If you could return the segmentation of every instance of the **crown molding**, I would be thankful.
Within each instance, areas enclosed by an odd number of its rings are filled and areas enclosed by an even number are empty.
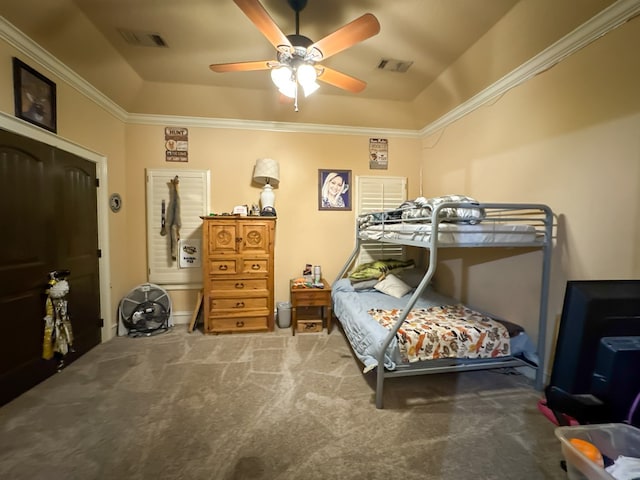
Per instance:
[[[619,0],[599,13],[577,28],[499,80],[436,120],[420,130],[421,137],[428,137],[465,116],[481,106],[495,99],[503,94],[555,65],[634,17],[640,14],[640,0]]]
[[[46,68],[118,119],[129,124],[158,125],[179,125],[209,128],[236,129],[340,135],[360,135],[365,136],[423,138],[435,133],[540,73],[550,68],[640,13],[640,0],[619,0],[499,80],[436,120],[419,130],[374,128],[286,122],[277,122],[165,115],[153,115],[129,113],[115,103],[47,51],[29,38],[0,15],[0,37],[20,52]]]
[[[276,122],[230,119],[183,116],[140,114],[129,114],[127,123],[143,125],[158,125],[165,126],[170,124],[188,127],[203,127],[207,128],[253,130],[289,133],[309,133],[318,134],[379,136],[421,138],[421,133],[416,130],[355,127],[346,126],[287,122]]]

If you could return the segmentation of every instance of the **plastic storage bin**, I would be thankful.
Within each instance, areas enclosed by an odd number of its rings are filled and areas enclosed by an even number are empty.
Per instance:
[[[613,480],[614,478],[602,468],[589,459],[570,443],[571,438],[576,438],[587,441],[595,445],[603,455],[614,461],[621,455],[640,458],[640,429],[627,424],[616,423],[600,424],[560,427],[556,428],[555,433],[561,442],[562,453],[567,463],[568,478],[572,480],[590,479],[601,480]]]
[[[291,309],[292,305],[288,302],[277,302],[277,323],[279,328],[289,328],[291,324]]]

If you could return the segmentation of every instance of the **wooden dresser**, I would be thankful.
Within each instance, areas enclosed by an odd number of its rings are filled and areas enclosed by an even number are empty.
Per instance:
[[[224,333],[270,331],[274,330],[274,247],[276,218],[271,217],[212,216],[203,218],[203,240],[202,244],[203,256],[203,303],[205,315],[204,324],[204,333]]]

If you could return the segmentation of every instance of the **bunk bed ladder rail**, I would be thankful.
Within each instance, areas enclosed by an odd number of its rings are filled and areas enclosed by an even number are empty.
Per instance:
[[[394,325],[389,331],[377,355],[377,365],[376,372],[377,376],[376,383],[376,409],[383,409],[383,392],[385,373],[384,362],[385,352],[415,304],[422,293],[431,280],[434,274],[437,262],[437,248],[435,248],[437,243],[439,224],[437,220],[440,214],[440,210],[447,204],[443,204],[436,207],[432,213],[432,232],[429,243],[429,265],[426,273],[410,298],[402,313]]]

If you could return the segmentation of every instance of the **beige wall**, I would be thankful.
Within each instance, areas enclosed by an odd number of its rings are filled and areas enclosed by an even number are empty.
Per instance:
[[[561,311],[566,279],[640,278],[640,92],[637,87],[640,76],[640,57],[635,46],[640,44],[640,20],[636,19],[615,30],[548,71],[506,94],[493,104],[481,108],[423,141],[424,190],[430,195],[461,192],[487,202],[536,202],[548,204],[555,212],[558,224],[556,245],[554,249],[550,303],[549,348],[555,332],[555,318]],[[471,303],[524,323],[530,332],[537,334],[537,297],[539,290],[540,254],[532,253],[516,257],[510,250],[502,260],[490,253],[462,258],[450,255],[445,269],[439,270],[442,285]]]
[[[128,238],[144,239],[146,226],[144,176],[145,168],[210,169],[212,193],[209,211],[215,213],[231,212],[235,205],[258,203],[261,187],[252,183],[253,168],[257,158],[268,157],[276,159],[280,165],[280,184],[275,190],[278,219],[276,229],[276,286],[275,297],[277,301],[288,301],[288,279],[301,275],[305,263],[320,264],[327,279],[333,280],[354,245],[354,211],[318,211],[318,169],[332,169],[351,170],[353,181],[357,175],[380,175],[409,177],[409,195],[417,196],[419,186],[418,163],[414,160],[420,156],[420,141],[416,138],[389,138],[389,170],[370,170],[368,162],[368,135],[332,135],[224,129],[197,127],[189,128],[189,164],[166,163],[164,159],[163,127],[130,125],[127,129],[127,158],[126,174],[128,185],[126,206],[128,213]],[[142,240],[129,243],[131,281],[142,281],[146,273],[146,245]]]

